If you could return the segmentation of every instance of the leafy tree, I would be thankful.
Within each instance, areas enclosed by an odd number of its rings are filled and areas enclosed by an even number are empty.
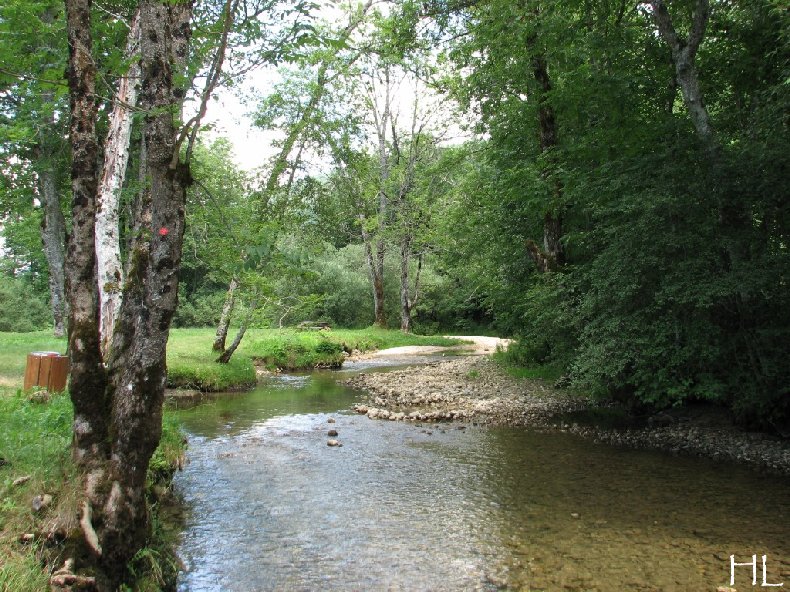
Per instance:
[[[786,134],[770,134],[763,125],[770,120],[777,130],[787,125],[778,114],[787,104],[779,89],[787,71],[785,21],[769,2],[743,4],[654,2],[634,8],[622,3],[580,4],[572,2],[502,3],[493,0],[480,3],[441,3],[402,12],[416,30],[421,18],[438,17],[448,58],[465,73],[448,77],[444,83],[466,108],[479,113],[479,130],[487,134],[477,161],[463,183],[469,188],[449,211],[458,228],[448,235],[473,268],[485,269],[490,280],[477,282],[500,326],[522,336],[521,351],[529,361],[556,364],[586,388],[637,404],[663,406],[699,398],[730,405],[740,419],[785,431],[789,415],[786,374],[772,353],[790,328],[783,287],[786,282],[786,209],[777,197],[786,192],[785,162]],[[546,212],[562,213],[561,247],[566,265],[547,275],[531,241],[543,229],[543,253],[550,252]],[[555,120],[555,143],[547,147],[544,122],[549,107]],[[536,74],[540,61],[551,86]]]

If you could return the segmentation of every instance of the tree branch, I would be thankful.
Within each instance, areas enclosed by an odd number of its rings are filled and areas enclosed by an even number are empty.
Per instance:
[[[220,43],[211,65],[201,97],[201,102],[198,112],[183,128],[177,141],[173,156],[174,160],[171,164],[171,168],[175,168],[179,157],[179,148],[187,137],[189,137],[185,158],[187,162],[190,160],[196,139],[200,124],[207,111],[209,101],[219,81],[228,43],[228,39],[233,22],[235,10],[238,5],[238,0],[226,0],[223,28]]]
[[[703,39],[710,13],[709,0],[697,0],[693,13],[693,22],[688,41],[687,50],[689,54],[689,59],[693,59]]]

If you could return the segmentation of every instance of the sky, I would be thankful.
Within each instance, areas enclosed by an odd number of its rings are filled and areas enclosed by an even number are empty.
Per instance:
[[[204,123],[212,126],[212,130],[205,135],[210,139],[224,137],[230,141],[234,149],[236,164],[245,171],[253,172],[266,164],[279,151],[272,141],[282,137],[282,133],[262,130],[254,125],[250,112],[256,108],[255,100],[245,102],[241,97],[263,97],[270,93],[275,84],[282,80],[277,68],[270,66],[249,72],[243,80],[238,81],[235,88],[221,88],[217,90],[207,112]],[[420,94],[421,109],[426,109],[430,104],[441,105],[436,123],[441,119],[445,124],[436,125],[446,136],[442,144],[457,144],[470,137],[457,124],[458,118],[451,115],[448,109],[449,103],[439,98],[424,86],[415,87],[414,82],[406,80],[397,87],[395,98],[396,111],[401,112],[400,125],[406,127],[410,120],[416,93]],[[337,1],[329,0],[323,4],[318,19],[330,22],[346,21],[347,15],[338,7]],[[327,164],[318,162],[319,167]]]
[[[234,148],[236,164],[245,171],[253,171],[267,163],[268,159],[275,155],[277,150],[272,144],[277,135],[271,132],[262,130],[254,125],[250,113],[254,108],[254,102],[246,106],[239,95],[246,96],[266,93],[279,77],[274,70],[254,73],[235,89],[222,88],[217,91],[208,108],[204,123],[212,126],[212,130],[205,135],[211,139],[222,137],[227,138]]]

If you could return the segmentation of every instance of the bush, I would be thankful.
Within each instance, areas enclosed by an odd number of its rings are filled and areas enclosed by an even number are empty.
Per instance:
[[[47,301],[33,290],[31,284],[24,279],[0,276],[0,332],[27,332],[45,329],[52,325],[52,316]]]

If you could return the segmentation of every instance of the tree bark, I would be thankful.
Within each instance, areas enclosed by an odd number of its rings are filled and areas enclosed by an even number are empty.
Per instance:
[[[400,256],[400,265],[401,269],[400,280],[401,322],[401,331],[407,333],[411,333],[411,310],[412,306],[410,297],[409,274],[409,268],[411,249],[409,237],[404,236],[401,241]]]
[[[383,247],[381,243],[377,244],[375,255],[372,237],[365,227],[366,217],[360,213],[359,217],[366,258],[372,286],[374,305],[374,324],[382,328],[387,328],[385,305],[385,297],[383,275],[384,251]]]
[[[559,181],[553,177],[549,163],[542,173],[545,180],[552,185],[553,203],[548,204],[544,214],[543,235],[543,249],[540,249],[534,241],[527,241],[527,249],[540,272],[546,272],[558,269],[565,263],[565,255],[562,243],[563,229],[563,221],[561,201],[562,195],[562,187]],[[539,53],[532,61],[533,76],[539,85],[538,113],[539,143],[541,153],[549,160],[553,157],[551,153],[558,143],[557,125],[554,111],[548,100],[552,87],[545,56]],[[529,45],[535,45],[532,40]]]
[[[426,142],[421,142],[422,125],[418,128],[417,124],[419,100],[415,97],[413,108],[408,158],[405,173],[400,184],[397,197],[396,207],[400,237],[400,264],[401,268],[400,289],[401,315],[401,332],[410,333],[412,329],[412,310],[418,294],[419,278],[422,262],[422,254],[419,258],[418,270],[415,282],[415,295],[413,300],[410,296],[410,264],[416,221],[420,216],[418,212],[419,205],[409,201],[409,196],[413,193],[417,164],[420,159],[422,147]],[[396,166],[400,164],[402,155],[396,129],[393,124],[392,134]]]
[[[728,178],[726,166],[721,157],[721,147],[704,101],[695,62],[696,55],[705,34],[710,12],[709,0],[696,0],[692,17],[692,26],[686,39],[679,38],[664,0],[650,0],[653,19],[663,40],[669,47],[675,69],[676,84],[681,88],[685,106],[710,167],[710,177],[716,181]],[[722,249],[722,256],[726,270],[751,267],[750,240],[752,222],[749,211],[735,191],[717,191],[715,181],[711,189],[716,192],[718,220],[724,235],[729,237]],[[746,289],[741,288],[730,298],[740,329],[738,333],[750,362],[749,366],[754,380],[762,389],[766,389],[770,373],[765,367],[761,344],[754,328],[755,320],[751,296]]]
[[[213,351],[224,352],[228,332],[235,302],[235,292],[239,285],[237,277],[233,277],[230,283],[217,329],[214,342],[212,347]]]
[[[391,90],[389,66],[385,66],[385,88],[383,112],[379,113],[374,90],[372,93],[374,121],[378,143],[379,169],[377,200],[377,217],[380,236],[387,223],[389,202],[386,187],[390,174],[390,159],[387,147],[387,130],[391,123]],[[371,273],[374,301],[375,325],[383,328],[387,327],[385,307],[384,274],[384,262],[386,254],[386,243],[381,235],[375,243],[375,254],[373,250],[372,237],[365,238],[363,224],[363,237],[366,243],[366,252]]]
[[[55,337],[63,337],[66,333],[66,322],[67,312],[65,288],[65,220],[60,204],[54,165],[50,162],[44,162],[44,169],[39,172],[38,176],[39,192],[41,196],[44,208],[44,215],[41,228],[43,246],[49,269],[49,284],[51,307],[53,318],[53,333]]]
[[[49,270],[49,280],[50,304],[53,317],[53,336],[58,337],[66,336],[67,302],[65,290],[65,248],[66,238],[65,221],[58,192],[58,183],[59,177],[56,163],[57,155],[62,149],[60,141],[55,139],[60,135],[56,130],[55,109],[55,92],[49,89],[43,89],[41,99],[45,106],[42,121],[47,132],[43,136],[34,151],[37,162],[38,192],[42,202],[44,213],[41,226],[42,243]],[[52,6],[44,11],[41,17],[41,21],[51,26],[56,19],[56,8]],[[51,47],[47,47],[51,51],[56,51]]]
[[[670,48],[675,69],[675,81],[680,87],[689,116],[695,129],[707,152],[712,155],[718,151],[718,142],[705,105],[699,83],[699,79],[695,64],[696,53],[703,39],[710,11],[709,0],[696,0],[692,21],[692,26],[687,39],[682,39],[678,36],[667,8],[663,0],[651,0],[650,4],[652,8],[654,21],[662,38]]]
[[[180,50],[184,57],[190,34],[191,3],[160,3],[154,0],[144,0],[141,4],[141,82],[140,105],[146,114],[143,129],[148,158],[148,175],[151,199],[151,226],[148,240],[140,240],[131,254],[132,263],[113,339],[109,368],[113,401],[111,417],[114,437],[104,491],[109,492],[104,501],[99,539],[104,550],[103,565],[114,581],[120,578],[131,555],[144,544],[149,525],[144,493],[148,463],[160,440],[166,370],[165,355],[170,325],[177,304],[178,282],[184,226],[184,211],[187,187],[191,182],[188,164],[179,161],[176,122],[182,95],[174,85]]]
[[[188,165],[179,161],[175,121],[184,92],[174,86],[174,78],[184,65],[190,32],[191,4],[144,0],[141,4],[141,106],[146,114],[143,133],[146,150],[151,225],[143,226],[130,257],[130,269],[106,371],[100,354],[98,296],[94,235],[99,183],[98,144],[96,130],[95,68],[91,44],[90,0],[66,0],[70,52],[69,79],[71,105],[70,138],[72,149],[73,231],[69,241],[68,290],[71,306],[69,336],[71,359],[71,394],[75,410],[75,459],[86,468],[85,499],[81,523],[87,546],[100,558],[102,589],[114,590],[124,578],[127,562],[145,543],[149,525],[144,493],[148,464],[161,436],[161,417],[166,375],[165,348],[176,303],[183,231],[186,188],[190,181]]]
[[[98,207],[96,217],[96,248],[100,311],[100,336],[102,353],[105,359],[109,357],[114,325],[122,300],[123,271],[121,260],[119,228],[119,213],[121,192],[125,177],[129,156],[132,125],[132,110],[137,102],[137,87],[140,76],[139,62],[134,61],[126,75],[121,78],[110,118],[109,130],[105,146],[103,171],[100,185]],[[139,11],[133,16],[124,57],[129,60],[139,49]]]
[[[414,290],[414,295],[410,297],[410,272],[409,268],[411,253],[411,236],[406,236],[402,238],[401,247],[401,282],[400,289],[401,311],[401,331],[405,333],[411,333],[412,329],[412,311],[417,302],[419,294],[419,285],[423,259],[422,253],[418,257],[417,270],[415,275]]]
[[[96,134],[97,104],[95,89],[96,70],[92,54],[90,0],[68,0],[66,4],[69,51],[68,79],[70,91],[70,119],[69,132],[72,155],[72,230],[68,242],[66,277],[66,291],[69,303],[70,395],[74,406],[73,452],[76,463],[87,468],[94,468],[107,458],[109,451],[109,402],[106,395],[107,378],[100,355],[94,243],[94,220],[99,177],[99,147]]]
[[[243,320],[232,343],[227,349],[223,349],[222,353],[216,362],[224,364],[228,363],[240,344],[248,328],[258,304],[258,297],[256,293],[252,298],[247,314]]]

